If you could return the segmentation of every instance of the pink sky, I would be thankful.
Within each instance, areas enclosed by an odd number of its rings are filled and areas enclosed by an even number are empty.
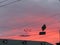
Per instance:
[[[49,1],[45,0],[47,1],[41,0],[27,0],[25,1],[17,2],[11,5],[10,5],[0,8],[0,38],[14,39],[17,40],[26,40],[41,41],[46,41],[51,43],[54,44],[59,41],[59,36],[58,32],[60,29],[60,6],[58,5],[60,5],[59,1],[55,0],[47,0]],[[39,35],[38,34],[41,30],[41,26],[44,24],[46,24],[47,27],[46,32],[47,34],[43,36]],[[27,34],[31,35],[30,37],[24,37],[18,36],[22,34]],[[32,29],[31,30],[31,32],[25,33],[24,30],[26,28]],[[8,3],[12,1],[13,0],[9,1],[10,0],[7,1]],[[6,1],[5,3],[1,3],[1,5],[4,4],[6,4]],[[36,34],[37,35],[34,35],[32,34]]]
[[[44,41],[54,44],[59,41],[59,33],[58,32],[60,24],[59,22],[56,22],[58,21],[53,18],[48,18],[47,20],[47,17],[43,16],[40,18],[38,16],[34,17],[36,16],[32,17],[34,16],[30,17],[31,16],[24,18],[23,19],[19,21],[19,18],[10,18],[13,19],[10,21],[9,22],[10,26],[11,25],[14,23],[11,21],[14,19],[14,22],[21,23],[25,22],[25,21],[29,23],[35,23],[32,25],[28,25],[25,27],[22,27],[20,30],[20,27],[17,27],[17,29],[14,25],[13,29],[12,29],[9,31],[3,31],[3,34],[5,34],[5,36],[1,35],[3,36],[0,36],[0,38],[14,39],[17,40],[26,40],[39,41]],[[47,34],[43,36],[37,34],[41,31],[41,27],[44,23],[44,21],[47,26],[46,32]],[[26,27],[30,28],[31,30],[31,32],[26,33],[22,30],[24,30],[24,28],[28,28]],[[28,34],[32,36],[28,37],[24,37],[18,36],[22,34]],[[7,34],[8,36],[6,36]],[[33,18],[33,19],[32,20],[32,18]],[[45,20],[46,20],[46,21],[45,22]],[[43,24],[40,24],[41,23]],[[58,27],[58,25],[59,25],[59,26]],[[28,27],[28,26],[29,26],[30,27]],[[35,34],[35,35],[34,36],[34,34]],[[9,36],[9,35],[10,35],[11,36]]]

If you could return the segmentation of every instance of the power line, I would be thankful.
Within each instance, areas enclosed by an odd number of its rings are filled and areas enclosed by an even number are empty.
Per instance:
[[[14,1],[4,5],[1,5],[0,7],[3,7],[14,3],[17,2],[21,1],[22,0],[18,0]]]
[[[3,3],[9,0],[3,0],[5,1],[1,1],[0,3]]]

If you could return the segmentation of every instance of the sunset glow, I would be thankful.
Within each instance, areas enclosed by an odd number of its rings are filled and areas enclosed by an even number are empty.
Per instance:
[[[56,42],[59,42],[59,37],[60,23],[60,6],[58,5],[60,5],[59,1],[53,0],[47,0],[49,1],[45,0],[47,1],[41,0],[28,0],[24,1],[22,0],[21,2],[17,2],[13,4],[3,7],[0,8],[0,38],[3,39],[9,39],[20,40],[24,40],[39,41],[45,41],[51,43],[55,45]],[[46,33],[46,35],[39,35],[39,31],[40,33],[42,31],[41,26],[44,24],[46,24],[47,27],[45,31]],[[25,35],[23,34],[27,34],[31,36],[25,37],[19,36],[21,35]],[[6,3],[1,3],[1,5],[5,4]],[[26,32],[23,30],[26,29]],[[9,4],[9,1],[8,2]]]

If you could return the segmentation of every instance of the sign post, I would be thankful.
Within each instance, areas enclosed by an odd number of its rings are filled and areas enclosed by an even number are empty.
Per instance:
[[[42,28],[42,32],[39,32],[39,35],[45,35],[46,33],[44,30],[46,29],[46,25],[45,24],[40,28]]]

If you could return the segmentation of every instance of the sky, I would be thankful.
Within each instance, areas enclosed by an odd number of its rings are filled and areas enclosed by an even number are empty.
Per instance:
[[[53,44],[54,44],[59,41],[59,34],[58,33],[60,29],[60,1],[58,0],[23,0],[19,1],[15,0],[9,0],[3,1],[5,0],[0,0],[0,38],[6,38],[13,39],[22,40],[20,39],[24,40],[28,40],[43,41],[47,41]],[[38,35],[38,34],[41,30],[41,26],[44,24],[46,24],[47,28],[46,30],[47,34],[43,36]],[[24,37],[18,36],[23,34],[27,34],[32,36],[28,37]],[[11,4],[9,3],[13,2],[15,1],[17,2]],[[24,32],[24,28],[25,30],[26,28],[27,32]],[[30,33],[29,31],[30,29],[31,31]],[[5,5],[8,4],[10,5]],[[28,27],[28,30],[27,29]],[[37,35],[34,35],[35,34]]]

